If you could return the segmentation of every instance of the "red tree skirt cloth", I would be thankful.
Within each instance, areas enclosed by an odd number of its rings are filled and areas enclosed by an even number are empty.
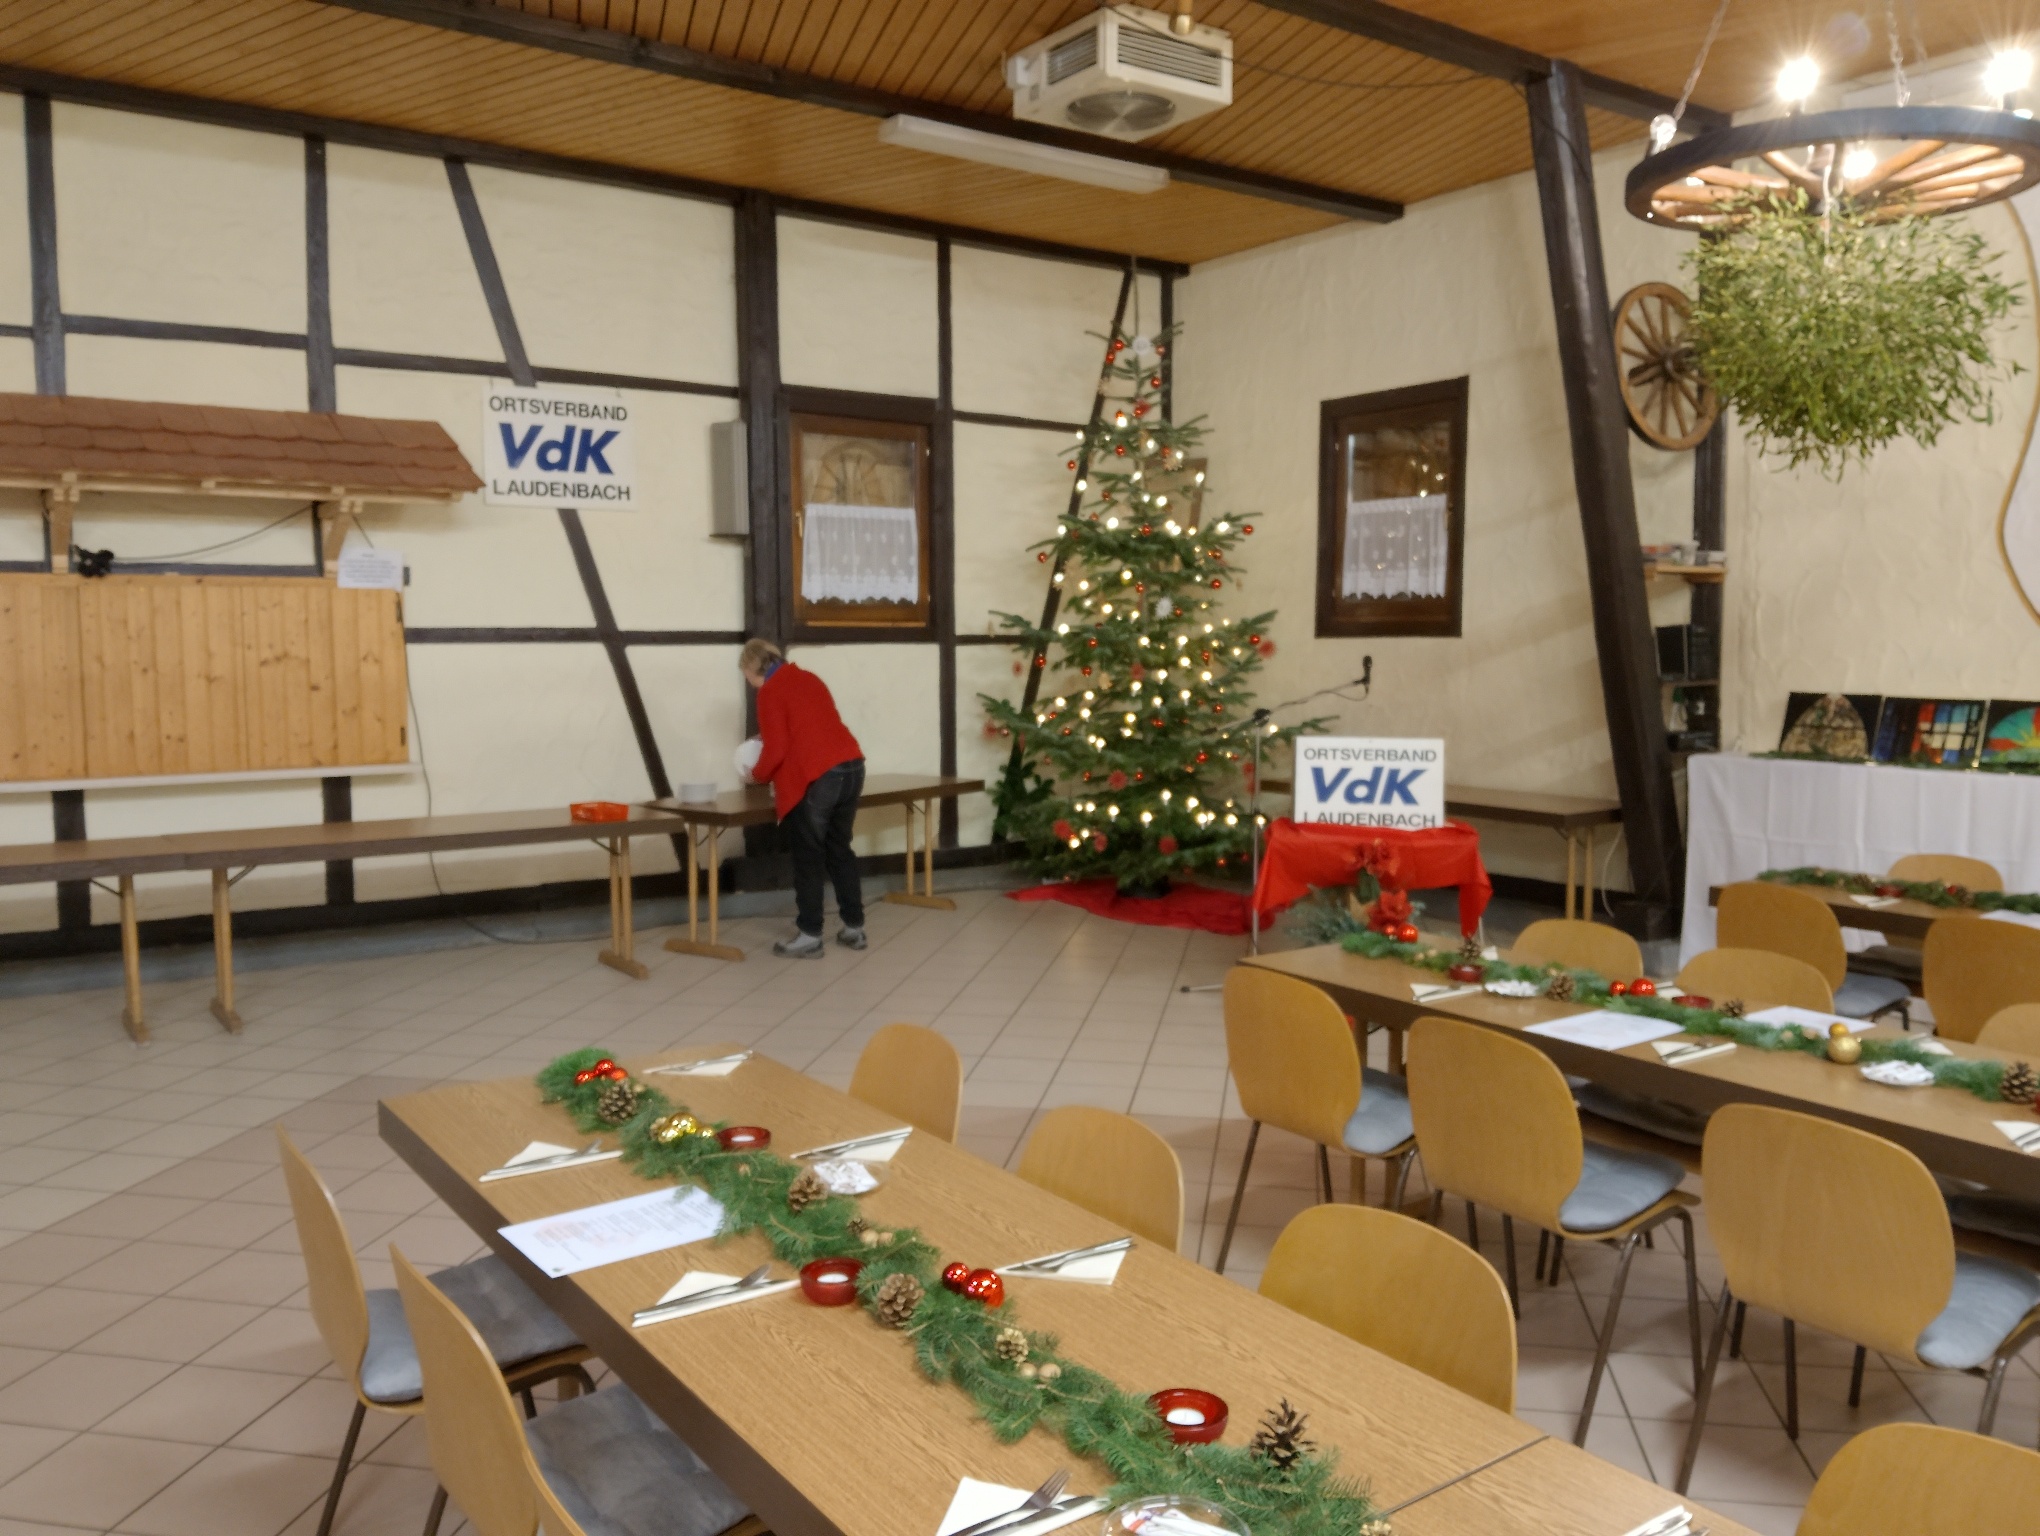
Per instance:
[[[1010,891],[1009,898],[1020,901],[1060,901],[1111,919],[1147,925],[1196,929],[1221,934],[1245,934],[1250,926],[1245,895],[1187,883],[1175,883],[1166,896],[1148,899],[1119,896],[1114,879],[1101,879],[1040,885]]]
[[[1297,823],[1283,817],[1270,824],[1253,905],[1265,916],[1285,908],[1315,888],[1351,886],[1376,843],[1386,846],[1387,863],[1377,870],[1384,885],[1404,890],[1457,886],[1461,932],[1473,933],[1491,896],[1491,883],[1480,857],[1477,831],[1459,820],[1434,829],[1414,830]]]

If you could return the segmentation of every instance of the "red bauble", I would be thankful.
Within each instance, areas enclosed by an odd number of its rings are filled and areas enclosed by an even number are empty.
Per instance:
[[[1117,790],[1125,788],[1128,781],[1124,772],[1116,769],[1109,774],[1108,783],[1110,788]]]
[[[617,1064],[610,1058],[603,1057],[593,1064],[590,1070],[597,1075],[605,1074],[615,1069]]]
[[[1640,977],[1630,983],[1629,988],[1629,996],[1655,996],[1657,989],[1654,981],[1647,977]]]
[[[1147,535],[1152,532],[1151,526],[1147,524],[1142,524],[1139,530],[1140,534]]]
[[[1899,897],[1903,895],[1902,887],[1888,883],[1880,883],[1873,887],[1873,894],[1882,897]]]
[[[1196,755],[1196,761],[1201,763],[1207,761],[1207,754],[1200,750]]]
[[[960,1262],[953,1262],[945,1267],[942,1274],[942,1283],[946,1289],[962,1295],[972,1271],[969,1266]]]
[[[1672,1000],[1684,1006],[1700,1010],[1708,1010],[1713,1008],[1713,1001],[1709,998],[1696,994],[1689,993]]]
[[[573,1082],[577,1085],[584,1085],[594,1079],[599,1074],[590,1069],[575,1072]]]
[[[1420,931],[1414,924],[1403,924],[1397,930],[1395,937],[1398,943],[1409,944],[1417,943],[1420,938]]]
[[[1066,840],[1073,835],[1073,829],[1070,823],[1064,819],[1059,819],[1053,823],[1052,831],[1059,840]]]
[[[1005,1295],[1002,1277],[990,1269],[978,1269],[970,1272],[963,1288],[963,1294],[990,1308],[1000,1307],[1005,1299]]]
[[[1145,776],[1144,770],[1137,769],[1134,775],[1134,780],[1137,782],[1143,781]]]
[[[1049,557],[1047,551],[1041,551],[1037,553],[1037,559],[1038,563],[1046,563]]]
[[[1214,589],[1219,589],[1222,584],[1220,579],[1215,578],[1210,582],[1210,586]]]
[[[1092,668],[1088,665],[1081,667],[1081,675],[1088,676],[1092,675]]]
[[[1629,989],[1627,983],[1618,980],[1609,983],[1609,991],[1611,996],[1622,996],[1627,995]]]
[[[1107,849],[1107,839],[1103,833],[1094,833],[1092,841],[1095,851],[1102,852]]]
[[[1253,525],[1245,523],[1242,527],[1242,532],[1247,535],[1251,535],[1254,531]]]
[[[1258,643],[1256,649],[1263,658],[1272,658],[1276,651],[1276,644],[1271,640],[1263,640]]]
[[[1066,462],[1066,468],[1073,470],[1077,467],[1077,461],[1072,459]]]
[[[1166,855],[1174,855],[1178,850],[1179,844],[1174,836],[1169,834],[1164,834],[1158,841],[1159,851]]]
[[[1044,656],[1037,656],[1034,660],[1034,666],[1037,668],[1044,668],[1046,664]]]
[[[1484,966],[1474,962],[1461,962],[1449,967],[1447,974],[1450,980],[1462,982],[1481,982],[1484,978]]]
[[[1116,456],[1125,456],[1126,452],[1126,447],[1122,444],[1120,445],[1115,445],[1114,451]]]

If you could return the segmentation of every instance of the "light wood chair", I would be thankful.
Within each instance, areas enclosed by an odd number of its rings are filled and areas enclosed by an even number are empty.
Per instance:
[[[567,1402],[535,1420],[522,1421],[480,1335],[459,1308],[392,1246],[399,1291],[427,1383],[425,1417],[428,1456],[440,1486],[425,1536],[433,1536],[448,1496],[456,1500],[478,1536],[533,1536],[543,1513],[554,1536],[622,1536],[626,1531],[655,1529],[677,1536],[753,1533],[762,1529],[714,1474],[621,1383]]]
[[[1806,962],[1819,972],[1832,993],[1831,1011],[1850,1018],[1869,1019],[1896,1012],[1908,1029],[1911,992],[1904,982],[1888,976],[1851,973],[1839,918],[1829,904],[1801,887],[1759,880],[1739,882],[1723,887],[1718,900],[1716,939],[1720,948],[1770,951]]]
[[[1096,1107],[1071,1105],[1048,1110],[1030,1133],[1016,1172],[1021,1178],[1120,1225],[1138,1237],[1174,1252],[1180,1242],[1185,1197],[1180,1163],[1173,1148],[1160,1134],[1133,1117]]]
[[[862,1050],[848,1090],[851,1096],[906,1121],[918,1129],[953,1144],[959,1130],[962,1064],[954,1045],[936,1031],[912,1024],[896,1023],[881,1027]]]
[[[1378,1158],[1397,1166],[1388,1197],[1390,1208],[1399,1208],[1414,1149],[1408,1097],[1402,1079],[1363,1065],[1352,1025],[1327,993],[1304,981],[1256,966],[1236,965],[1227,974],[1223,992],[1229,1071],[1251,1125],[1215,1269],[1224,1272],[1262,1125],[1271,1124],[1316,1143],[1320,1188],[1325,1203],[1334,1200],[1329,1151],[1334,1148],[1353,1156],[1355,1195],[1360,1192],[1364,1158]]]
[[[1978,1033],[1975,1043],[1992,1049],[2040,1058],[2040,1002],[2012,1004],[1999,1010],[1989,1018]]]
[[[1513,1414],[1517,1361],[1514,1313],[1502,1280],[1486,1260],[1435,1227],[1394,1211],[1358,1205],[1321,1205],[1296,1215],[1277,1239],[1259,1285],[1260,1293],[1504,1412]]]
[[[1557,963],[1570,968],[1594,971],[1607,980],[1630,979],[1644,974],[1644,963],[1638,942],[1624,931],[1601,923],[1562,918],[1537,920],[1524,928],[1511,948],[1511,957],[1517,964],[1540,965]]]
[[[1702,1149],[1709,1222],[1726,1278],[1676,1488],[1686,1489],[1703,1435],[1709,1398],[1734,1303],[1768,1308],[1784,1318],[1786,1431],[1799,1436],[1795,1325],[1808,1323],[1856,1345],[1849,1400],[1856,1407],[1868,1349],[1923,1367],[1960,1370],[1987,1377],[1978,1432],[1991,1432],[2007,1363],[2040,1329],[2040,1274],[2012,1263],[1957,1252],[1940,1188],[1917,1156],[1891,1142],[1824,1117],[1737,1102],[1714,1113]]]
[[[1923,990],[1934,1015],[1936,1035],[1955,1041],[1974,1042],[1985,1023],[2002,1010],[2016,1003],[2040,1002],[2040,929],[1972,916],[1940,918],[1929,927],[1923,950]]]
[[[346,1373],[356,1399],[317,1531],[322,1536],[330,1532],[367,1410],[409,1417],[425,1411],[417,1359],[396,1291],[366,1289],[343,1221],[330,1190],[281,1125],[276,1127],[284,1175],[307,1274],[307,1294],[314,1322],[334,1362]],[[443,1277],[456,1295],[491,1321],[487,1349],[501,1390],[521,1393],[527,1414],[537,1412],[531,1388],[548,1380],[560,1380],[563,1393],[594,1386],[583,1365],[592,1353],[500,1260],[490,1257],[455,1267]]]
[[[1824,976],[1806,961],[1765,949],[1741,948],[1717,948],[1698,954],[1677,974],[1679,989],[1705,996],[1719,1004],[1736,998],[1754,1006],[1787,1005],[1832,1014],[1833,994]]]
[[[1886,873],[1889,879],[1912,882],[1937,881],[1966,887],[1973,891],[2002,891],[2004,878],[1994,866],[1980,859],[1950,854],[1913,854],[1897,859]],[[1896,977],[1918,992],[1922,977],[1922,946],[1919,940],[1894,937],[1888,942],[1851,954],[1851,967],[1867,974]]]
[[[2001,1440],[1922,1423],[1894,1423],[1866,1430],[1846,1443],[1829,1463],[1810,1494],[1797,1529],[1797,1536],[2029,1536],[2040,1523],[2040,1454]]]
[[[1959,1247],[2040,1265],[2040,1201],[1961,1181],[1941,1179]],[[2040,1003],[2018,1003],[1999,1010],[1982,1026],[1975,1043],[2031,1061],[2040,1060]]]
[[[1555,1238],[1614,1244],[1620,1254],[1575,1435],[1575,1444],[1585,1443],[1635,1250],[1645,1234],[1671,1221],[1683,1228],[1690,1340],[1696,1384],[1700,1373],[1700,1320],[1691,1207],[1699,1202],[1678,1188],[1686,1170],[1673,1160],[1585,1141],[1564,1074],[1537,1048],[1500,1031],[1437,1017],[1423,1017],[1412,1026],[1408,1044],[1408,1079],[1417,1143],[1434,1192],[1434,1221],[1448,1192],[1467,1201],[1469,1242],[1478,1249],[1477,1205],[1500,1212],[1506,1276],[1511,1303],[1519,1306],[1513,1222],[1522,1218]]]

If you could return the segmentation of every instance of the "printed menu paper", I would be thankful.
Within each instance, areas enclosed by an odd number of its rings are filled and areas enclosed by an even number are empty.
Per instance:
[[[720,1203],[697,1186],[678,1190],[666,1189],[508,1226],[500,1233],[546,1275],[557,1278],[620,1261],[707,1239],[720,1229],[725,1213]]]

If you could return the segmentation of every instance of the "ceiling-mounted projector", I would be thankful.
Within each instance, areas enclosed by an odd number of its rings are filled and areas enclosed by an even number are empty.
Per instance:
[[[1172,30],[1169,16],[1142,7],[1118,5],[1098,10],[1005,59],[1006,83],[1013,93],[1015,118],[1127,140],[1138,140],[1227,106],[1232,100],[1232,40],[1227,32],[1199,24],[1182,33]]]

